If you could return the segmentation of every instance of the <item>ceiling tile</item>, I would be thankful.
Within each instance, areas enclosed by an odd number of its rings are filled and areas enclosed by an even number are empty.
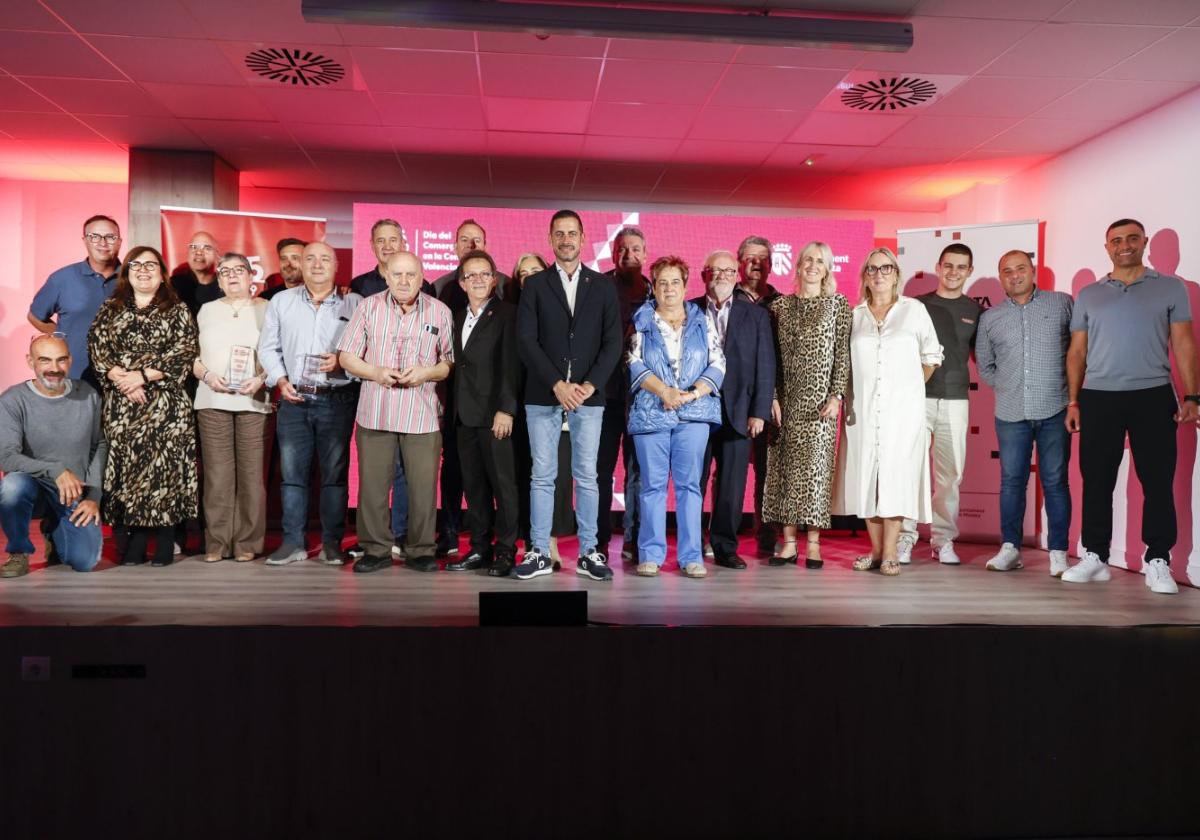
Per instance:
[[[591,106],[590,101],[570,101],[490,97],[483,97],[488,129],[499,131],[540,131],[564,134],[584,134],[587,128]]]
[[[1200,13],[1194,0],[1139,0],[1135,3],[1128,0],[1074,0],[1050,19],[1057,21],[1096,23],[1180,26],[1196,18]]]
[[[723,204],[728,200],[731,190],[727,189],[692,189],[669,187],[660,187],[651,194],[651,201],[668,202],[686,205],[692,204],[696,205]]]
[[[394,154],[349,155],[343,152],[311,152],[310,156],[319,171],[342,191],[353,192],[401,192],[409,189],[411,181]]]
[[[751,165],[761,164],[771,153],[778,144],[748,141],[706,140],[686,139],[681,143],[673,158],[674,163],[746,164]]]
[[[380,126],[358,126],[350,128],[332,123],[309,124],[288,121],[285,129],[303,149],[310,151],[333,151],[344,150],[354,152],[393,152],[392,141],[394,130]]]
[[[808,112],[798,111],[755,110],[751,109],[710,107],[703,110],[689,135],[689,139],[724,140],[752,139],[758,142],[781,142],[793,132],[797,125],[807,116]]]
[[[531,160],[527,158],[512,158],[497,156],[492,156],[490,160],[490,172],[493,183],[498,184],[524,183],[544,185],[549,184],[559,184],[568,189],[574,179],[577,164],[576,160]]]
[[[476,185],[490,183],[488,159],[481,156],[411,155],[402,155],[401,160],[405,171],[415,183]]]
[[[734,60],[736,64],[759,65],[781,67],[854,69],[870,52],[848,49],[814,49],[772,46],[747,46],[740,47]]]
[[[68,29],[37,0],[6,0],[0,25],[4,30],[26,30],[56,32],[64,32]]]
[[[286,148],[276,148],[225,146],[218,151],[219,155],[233,166],[243,172],[276,170],[293,173],[307,171],[308,184],[316,174],[309,157],[293,144]],[[293,187],[307,185],[304,181],[288,184]]]
[[[184,119],[184,124],[210,147],[237,146],[293,146],[293,141],[287,129],[277,121],[232,120],[212,120]]]
[[[855,168],[870,169],[886,169],[918,167],[944,163],[956,157],[957,153],[942,149],[924,148],[913,149],[902,148],[878,147],[867,152],[857,163]]]
[[[524,56],[497,54],[482,54],[479,58],[484,96],[493,96],[556,99],[593,99],[602,64],[601,60],[550,56]]]
[[[876,145],[912,119],[912,114],[867,114],[814,111],[804,120],[789,137],[789,142],[854,145]]]
[[[102,139],[84,123],[71,116],[60,113],[45,113],[0,111],[0,130],[14,139],[33,141],[79,141],[96,142]]]
[[[648,190],[657,184],[665,167],[658,163],[636,163],[601,160],[585,160],[580,161],[575,181],[576,186],[604,186],[637,187]]]
[[[482,130],[434,129],[415,127],[387,127],[393,147],[402,157],[406,154],[429,154],[433,153],[475,155],[486,146],[487,132]]]
[[[615,187],[598,185],[582,186],[577,184],[570,194],[570,199],[608,202],[617,207],[637,207],[650,201],[650,190],[639,187],[631,187],[623,186]],[[545,255],[550,256],[548,250],[544,247],[537,249]]]
[[[744,181],[753,171],[754,167],[704,164],[671,164],[666,167],[656,192],[661,188],[704,190],[718,190],[728,193]]]
[[[683,138],[686,134],[699,109],[696,105],[640,104],[597,102],[593,108],[589,131],[592,135],[655,138]]]
[[[705,102],[724,69],[721,65],[690,62],[611,60],[605,62],[597,98],[602,101],[698,104]]]
[[[1006,0],[1002,3],[998,3],[993,0],[922,0],[913,13],[919,16],[940,16],[966,18],[1042,21],[1046,20],[1066,5],[1069,0]]]
[[[177,0],[155,0],[151,2],[124,2],[107,4],[100,10],[94,0],[49,0],[51,6],[74,30],[85,35],[96,34],[181,36],[181,21],[185,22],[184,26],[193,30],[198,29],[195,22]]]
[[[481,99],[477,96],[424,95],[381,93],[375,93],[372,97],[384,125],[468,130],[483,130],[486,126]]]
[[[310,23],[303,18],[300,3],[293,0],[255,0],[249,3],[236,0],[221,0],[222,6],[214,9],[215,0],[180,0],[205,34],[215,40],[263,41],[265,37],[268,41],[264,46],[293,47],[342,44],[337,26],[332,24]]]
[[[585,157],[600,160],[627,162],[655,162],[657,166],[670,159],[680,140],[672,138],[650,138],[638,136],[604,136],[597,130],[594,121],[591,133],[585,137],[583,151]],[[593,110],[593,115],[600,106],[598,105]]]
[[[684,61],[723,64],[728,63],[738,52],[740,47],[734,44],[718,43],[701,43],[681,41],[659,41],[647,39],[628,39],[614,38],[609,42],[608,58],[633,59],[642,59],[654,61]]]
[[[337,126],[381,125],[381,120],[369,93],[362,91],[295,88],[281,86],[268,88],[255,88],[255,95],[264,107],[265,115],[287,121],[295,120],[312,123],[321,122]]]
[[[1122,79],[1167,80],[1200,82],[1200,38],[1200,28],[1181,28],[1152,46],[1128,58],[1105,73],[1105,77]]]
[[[1115,121],[1080,120],[1076,119],[1064,120],[1029,118],[984,144],[982,148],[986,150],[1002,150],[1021,153],[1060,152],[1072,147],[1111,128]]]
[[[52,100],[63,109],[72,113],[100,114],[137,117],[149,116],[166,117],[171,113],[137,84],[124,81],[81,79],[60,79],[32,77],[26,80],[29,85]]]
[[[1056,119],[1078,118],[1100,120],[1113,120],[1136,115],[1151,109],[1194,87],[1193,82],[1153,82],[1126,80],[1104,79],[1088,82],[1040,110],[1035,116]]]
[[[1040,26],[1028,36],[1012,47],[1001,59],[982,71],[984,75],[1023,77],[1056,77],[1089,78],[1099,74],[1167,34],[1170,30],[1154,27],[1131,27],[1060,23],[1047,23]]]
[[[338,30],[343,43],[349,46],[419,49],[424,50],[444,50],[470,52],[474,51],[474,32],[466,30],[449,30],[361,25],[339,25]]]
[[[354,60],[365,83],[373,91],[462,95],[479,93],[479,83],[474,54],[411,50],[397,50],[355,47],[351,50]]]
[[[923,149],[940,149],[964,151],[981,143],[1012,126],[1014,122],[1012,118],[982,117],[963,118],[928,115],[922,115],[915,118],[880,144],[887,147],[905,147]]]
[[[82,119],[93,129],[113,142],[132,147],[143,147],[177,149],[204,149],[207,145],[180,120],[168,117],[139,117],[135,118],[107,115],[83,115]]]
[[[605,53],[606,39],[563,35],[552,35],[543,38],[530,33],[477,31],[479,53],[503,53],[528,56],[543,55],[554,55],[576,57],[602,57]]]
[[[843,79],[844,73],[838,70],[803,70],[799,69],[734,65],[730,67],[715,91],[709,103],[715,106],[804,110],[815,106]]]
[[[783,168],[802,168],[806,171],[824,174],[837,173],[857,164],[872,147],[865,146],[825,145],[820,144],[788,143],[779,145],[765,162],[765,166]],[[805,166],[808,159],[815,161],[811,167]]]
[[[58,104],[39,94],[43,91],[39,82],[48,81],[35,78],[26,79],[23,83],[10,76],[0,74],[0,102],[5,110],[50,113],[58,112],[61,108]],[[72,80],[48,80],[52,81],[61,81],[66,84],[72,84]]]
[[[143,87],[147,92],[176,116],[187,118],[197,118],[216,117],[227,120],[261,120],[267,115],[263,106],[249,87],[145,83]]]
[[[72,78],[122,79],[121,73],[76,35],[67,33],[21,32],[0,30],[0,68],[15,76],[39,76]]]
[[[558,134],[543,132],[509,131],[488,131],[486,138],[486,152],[492,156],[505,156],[509,157],[534,156],[549,158],[567,158],[576,159],[582,154],[584,137],[582,133],[576,134]]]
[[[230,63],[225,54],[215,43],[201,39],[141,37],[94,35],[88,40],[136,82],[225,85],[244,84],[244,75]]]
[[[997,76],[977,76],[966,81],[944,98],[933,103],[922,111],[932,115],[958,117],[990,116],[995,117],[1025,117],[1080,85],[1080,81],[1075,79],[1035,78],[1013,78]]]
[[[970,75],[978,71],[1032,30],[1037,24],[1031,21],[1015,20],[993,20],[982,26],[978,21],[962,18],[918,17],[911,20],[914,27],[914,46],[906,53],[877,52],[872,54],[867,63],[873,68],[883,70],[896,70],[919,74],[957,74]]]

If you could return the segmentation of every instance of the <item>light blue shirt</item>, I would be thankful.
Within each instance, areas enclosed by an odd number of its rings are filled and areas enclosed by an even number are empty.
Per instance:
[[[351,317],[363,298],[352,292],[344,295],[335,290],[316,307],[306,286],[302,285],[276,294],[269,303],[261,333],[258,351],[261,364],[266,372],[268,387],[274,387],[279,379],[286,376],[294,386],[305,381],[305,362],[307,356],[334,353]],[[338,388],[349,385],[353,380],[342,370],[326,375],[322,383]]]
[[[94,271],[88,260],[63,267],[52,273],[35,295],[30,307],[31,314],[40,321],[47,321],[54,315],[58,316],[58,330],[65,334],[72,361],[69,377],[77,380],[90,365],[87,338],[91,325],[102,304],[113,294],[116,286],[116,271],[108,278]]]

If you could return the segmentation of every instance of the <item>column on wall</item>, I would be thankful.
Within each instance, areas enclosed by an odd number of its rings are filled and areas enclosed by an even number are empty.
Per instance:
[[[239,171],[212,152],[131,148],[129,154],[129,229],[125,236],[125,246],[149,245],[161,250],[160,206],[179,206],[237,211],[239,207]]]

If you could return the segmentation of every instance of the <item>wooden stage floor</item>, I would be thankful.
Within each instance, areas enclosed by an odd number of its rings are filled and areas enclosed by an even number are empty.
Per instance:
[[[576,575],[572,558],[560,573],[530,581],[490,578],[481,573],[416,573],[399,565],[367,576],[309,561],[285,567],[267,567],[262,562],[205,564],[200,557],[183,558],[169,568],[116,567],[107,558],[94,572],[82,575],[64,567],[43,568],[40,551],[28,576],[0,581],[0,626],[142,625],[263,626],[468,626],[477,624],[479,591],[587,590],[590,622],[596,624],[666,626],[855,626],[930,625],[1091,626],[1200,625],[1200,591],[1184,586],[1176,596],[1151,594],[1138,574],[1114,568],[1111,583],[1072,586],[1049,577],[1046,553],[1026,549],[1024,570],[1002,574],[985,572],[984,562],[996,550],[992,546],[957,544],[965,564],[947,568],[931,560],[925,543],[918,546],[916,561],[895,579],[851,570],[851,560],[866,549],[865,537],[829,536],[824,542],[825,569],[813,572],[800,567],[769,568],[764,558],[755,558],[750,537],[741,543],[750,568],[735,572],[710,565],[707,580],[684,579],[671,560],[657,579],[637,578],[631,565],[619,561],[620,535],[612,541],[615,581],[601,584]],[[574,558],[575,540],[563,540],[564,557]]]

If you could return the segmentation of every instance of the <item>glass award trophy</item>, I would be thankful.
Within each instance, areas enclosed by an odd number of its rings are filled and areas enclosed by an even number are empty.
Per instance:
[[[230,389],[237,390],[248,380],[254,376],[254,350],[251,346],[235,345],[231,348],[226,377]]]
[[[307,354],[304,358],[304,367],[302,379],[302,384],[310,386],[319,386],[327,384],[327,374],[320,370],[324,360],[322,354]]]

